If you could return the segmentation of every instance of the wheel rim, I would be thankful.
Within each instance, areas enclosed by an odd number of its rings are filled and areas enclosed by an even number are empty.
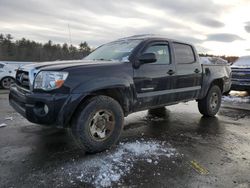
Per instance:
[[[114,129],[115,125],[115,121],[114,114],[111,112],[107,110],[100,110],[94,113],[96,114],[93,115],[89,124],[89,128],[90,134],[94,140],[98,141],[102,141],[108,138],[111,134]]]
[[[219,103],[219,97],[217,93],[215,92],[213,92],[210,99],[210,106],[212,110],[215,110],[217,107]]]
[[[11,78],[5,78],[2,80],[2,84],[3,88],[8,89],[10,88],[11,84],[15,83],[13,82],[15,81]]]

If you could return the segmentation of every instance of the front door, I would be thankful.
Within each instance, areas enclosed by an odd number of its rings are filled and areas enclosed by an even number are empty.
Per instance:
[[[173,80],[172,78],[175,73],[175,67],[172,63],[171,58],[170,48],[168,42],[153,42],[148,44],[144,49],[141,54],[146,53],[153,53],[156,55],[157,61],[153,63],[139,65],[141,66],[137,69],[134,69],[134,80],[137,98],[136,104],[135,105],[135,109],[146,109],[150,106],[151,107],[157,106],[171,102],[174,98],[170,91],[173,86]]]

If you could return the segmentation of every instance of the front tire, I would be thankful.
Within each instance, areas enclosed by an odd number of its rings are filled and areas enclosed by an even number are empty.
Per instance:
[[[216,85],[212,85],[214,86],[211,86],[207,93],[206,97],[200,100],[198,100],[198,108],[201,114],[202,114],[207,117],[214,117],[217,113],[218,112],[221,105],[221,100],[222,96],[221,89]]]
[[[124,116],[123,111],[119,103],[114,99],[107,96],[97,96],[92,98],[87,101],[79,108],[75,118],[73,119],[72,124],[72,131],[73,135],[79,146],[89,153],[94,153],[103,151],[109,148],[117,142],[120,136],[121,132],[123,128]]]
[[[9,89],[12,84],[16,82],[15,81],[14,78],[10,77],[5,77],[1,80],[1,84],[0,82],[2,88],[5,89]]]

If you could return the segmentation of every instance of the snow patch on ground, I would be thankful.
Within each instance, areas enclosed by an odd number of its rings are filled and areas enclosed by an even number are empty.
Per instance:
[[[176,157],[179,155],[176,150],[168,144],[163,141],[146,141],[143,140],[139,141],[124,143],[119,144],[115,151],[108,151],[93,157],[91,159],[78,162],[72,168],[72,164],[63,169],[69,169],[67,172],[70,178],[70,182],[73,183],[76,181],[79,181],[84,183],[91,184],[96,187],[108,187],[115,183],[119,185],[119,182],[123,176],[125,176],[131,172],[135,163],[140,161],[144,161],[150,165],[157,165],[161,157],[170,158]]]
[[[1,123],[0,126],[0,128],[5,127],[8,125],[4,123]]]
[[[224,102],[228,102],[239,103],[250,103],[250,97],[248,96],[243,97],[233,96],[223,96],[222,99]]]

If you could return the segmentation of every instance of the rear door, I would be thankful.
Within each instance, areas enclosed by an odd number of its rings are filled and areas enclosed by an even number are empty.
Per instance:
[[[138,69],[134,69],[134,80],[137,98],[136,109],[142,109],[146,108],[160,105],[165,104],[173,100],[173,94],[169,91],[172,89],[173,85],[172,77],[175,71],[175,67],[172,61],[169,44],[167,41],[160,41],[158,42],[152,42],[146,45],[140,54],[147,53],[155,53],[156,57],[157,57],[157,61],[153,63],[141,65]]]
[[[201,88],[202,74],[202,69],[198,58],[197,57],[195,49],[190,45],[182,43],[174,42],[173,41],[172,45],[174,53],[174,59],[176,67],[176,71],[174,88],[172,88],[176,91],[175,100],[176,101],[188,100],[197,98],[199,94]]]

